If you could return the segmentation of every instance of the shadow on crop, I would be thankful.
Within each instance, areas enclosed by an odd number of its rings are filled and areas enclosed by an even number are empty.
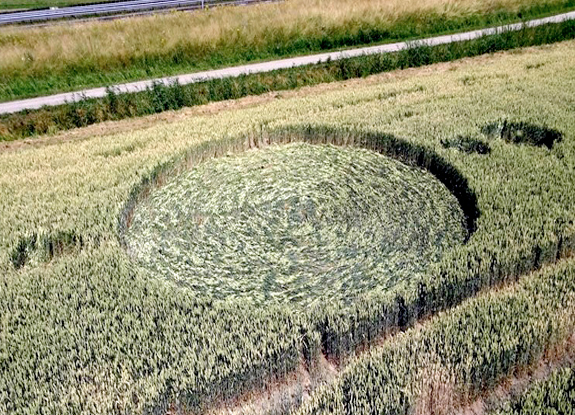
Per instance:
[[[450,139],[441,140],[441,144],[445,149],[453,148],[463,153],[469,154],[474,153],[482,155],[487,155],[491,153],[491,149],[488,143],[481,140],[470,137],[458,136]]]
[[[10,259],[15,269],[20,269],[29,263],[32,258],[36,258],[42,262],[49,262],[55,257],[68,253],[77,252],[83,249],[86,243],[82,235],[79,235],[72,231],[64,231],[49,235],[40,235],[36,233],[20,238],[16,245],[11,252]]]
[[[525,122],[512,122],[505,120],[487,124],[481,128],[481,132],[488,137],[493,138],[500,138],[507,142],[515,144],[525,144],[540,147],[545,147],[549,150],[553,148],[554,144],[562,141],[563,135],[557,130]]]

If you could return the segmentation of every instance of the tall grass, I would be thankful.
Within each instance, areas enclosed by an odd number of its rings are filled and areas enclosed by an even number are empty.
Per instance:
[[[283,3],[217,9],[199,13],[178,13],[141,18],[36,29],[3,28],[0,35],[0,101],[31,96],[172,74],[336,48],[420,37],[428,35],[503,23],[566,10],[575,6],[575,0],[411,0],[360,0],[289,0]]]
[[[12,140],[90,125],[99,122],[146,115],[224,100],[235,99],[249,95],[256,95],[272,91],[278,91],[372,75],[390,70],[414,67],[517,48],[551,43],[575,38],[575,21],[560,23],[493,35],[470,41],[432,47],[415,45],[398,53],[366,56],[299,68],[292,68],[264,74],[243,75],[237,78],[219,79],[188,85],[175,84],[168,86],[157,84],[143,92],[130,94],[117,94],[110,88],[106,98],[81,100],[64,105],[0,116],[0,140]]]

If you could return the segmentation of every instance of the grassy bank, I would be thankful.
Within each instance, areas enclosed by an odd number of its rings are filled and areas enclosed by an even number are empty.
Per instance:
[[[254,387],[273,384],[275,378],[312,362],[320,352],[340,358],[383,333],[405,329],[424,317],[455,305],[489,287],[526,280],[513,288],[493,293],[440,318],[420,334],[406,334],[393,346],[375,350],[368,366],[359,361],[334,390],[334,396],[355,404],[375,395],[374,404],[389,391],[400,393],[388,405],[412,405],[419,383],[410,383],[412,373],[425,377],[426,361],[454,376],[471,396],[484,386],[495,383],[515,366],[534,360],[569,329],[574,296],[572,261],[546,268],[575,249],[575,139],[572,90],[575,83],[575,42],[562,43],[343,83],[311,88],[291,98],[270,100],[260,105],[178,118],[121,133],[88,134],[81,140],[56,140],[27,147],[14,141],[0,152],[0,412],[11,414],[75,414],[166,413],[169,409],[196,410]],[[200,161],[282,138],[317,143],[326,142],[367,147],[434,174],[455,194],[469,190],[475,194],[479,213],[474,231],[466,244],[451,247],[420,276],[414,276],[404,288],[374,289],[349,305],[332,302],[300,312],[271,302],[265,307],[254,307],[162,281],[139,269],[122,247],[119,231],[123,212],[139,189],[194,166]],[[386,378],[387,368],[399,368],[391,382],[375,382]],[[480,140],[491,151],[471,151]],[[407,371],[400,363],[417,365],[417,371]],[[525,276],[542,267],[542,272]]]
[[[181,13],[78,25],[30,29],[4,28],[0,34],[0,100],[7,100],[155,77],[345,47],[417,38],[436,34],[499,24],[564,11],[575,7],[574,0],[466,0],[455,2],[443,0],[405,2],[400,0],[359,1],[341,0],[291,0],[282,3],[233,8],[214,9],[204,13]]]
[[[391,70],[425,65],[521,47],[540,45],[575,38],[575,22],[571,21],[559,24],[543,26],[481,38],[476,40],[433,47],[416,47],[398,53],[368,56],[304,67],[287,69],[264,74],[247,75],[232,79],[214,80],[195,84],[164,86],[159,84],[144,92],[132,94],[116,94],[111,89],[105,99],[91,99],[33,111],[26,111],[14,114],[0,115],[0,140],[13,140],[85,126],[104,121],[140,116],[218,101],[232,99],[274,91],[278,91],[371,75]]]

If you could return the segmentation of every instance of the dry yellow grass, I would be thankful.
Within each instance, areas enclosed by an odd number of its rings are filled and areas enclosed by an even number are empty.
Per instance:
[[[302,37],[319,31],[329,33],[342,27],[352,30],[360,23],[375,24],[382,26],[391,25],[406,16],[439,14],[448,18],[465,17],[500,10],[512,12],[539,3],[543,5],[564,3],[557,0],[548,0],[541,2],[533,0],[321,0],[290,0],[280,3],[256,5],[248,7],[229,7],[194,13],[180,12],[144,17],[131,18],[105,22],[95,22],[30,29],[15,27],[3,29],[0,35],[0,74],[52,70],[74,62],[90,61],[96,62],[104,69],[109,58],[128,60],[138,56],[160,54],[186,43],[195,43],[199,49],[208,53],[234,40],[239,44],[255,44],[275,36],[280,37],[290,33],[301,33]]]

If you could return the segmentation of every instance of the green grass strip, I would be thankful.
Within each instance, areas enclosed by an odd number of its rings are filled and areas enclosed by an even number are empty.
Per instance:
[[[54,7],[62,7],[79,5],[112,2],[119,0],[46,0],[3,0],[0,4],[0,9],[5,11],[27,9],[40,9]]]

